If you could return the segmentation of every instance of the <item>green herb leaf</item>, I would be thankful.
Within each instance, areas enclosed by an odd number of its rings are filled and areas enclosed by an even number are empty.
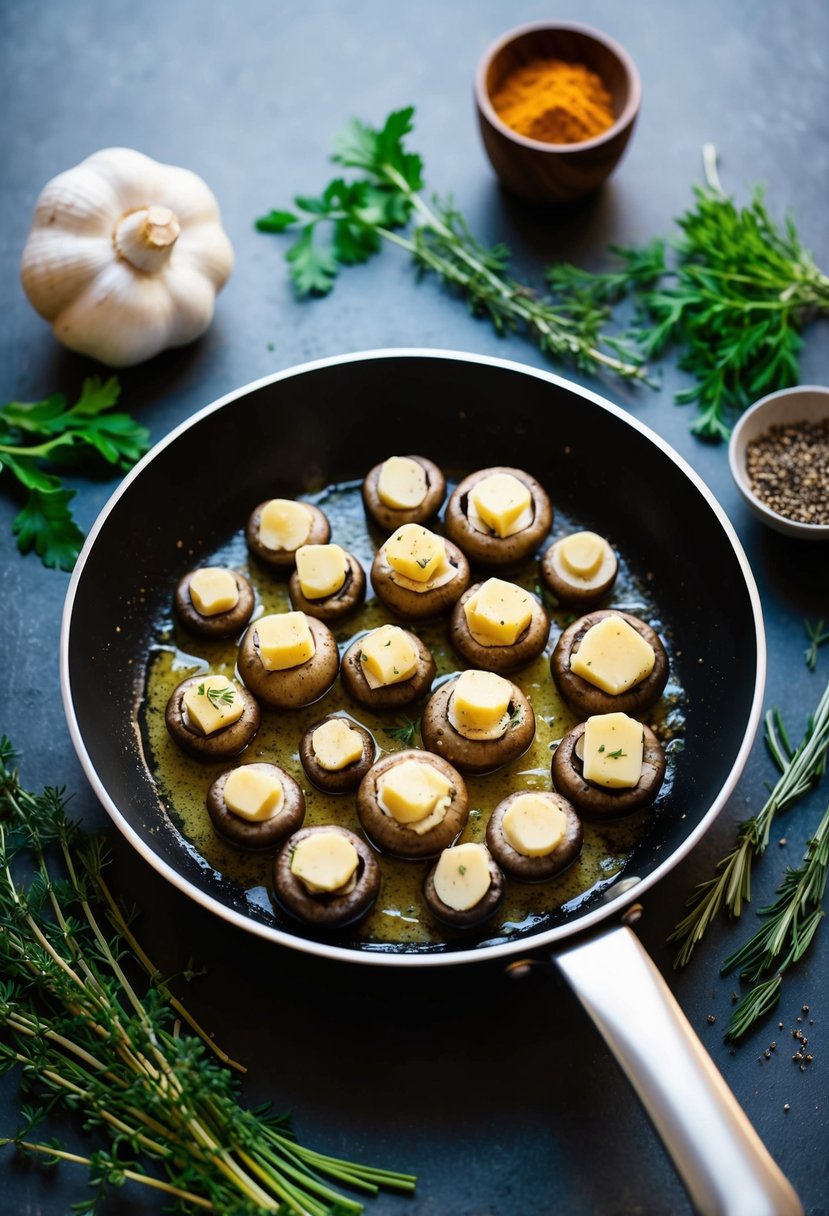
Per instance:
[[[84,541],[84,535],[73,519],[69,506],[76,492],[56,489],[47,492],[37,489],[32,489],[23,508],[14,519],[12,526],[19,550],[24,554],[34,549],[46,567],[68,571],[72,570]]]
[[[291,265],[291,274],[296,291],[300,296],[315,295],[324,295],[331,291],[338,272],[337,262],[331,251],[319,245],[315,240],[315,229],[312,223],[304,228],[298,241],[290,247],[285,256]]]

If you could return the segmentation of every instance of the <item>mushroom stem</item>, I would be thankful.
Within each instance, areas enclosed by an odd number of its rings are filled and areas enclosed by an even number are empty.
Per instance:
[[[124,215],[113,230],[113,241],[116,253],[136,269],[149,273],[156,273],[166,265],[180,232],[180,224],[173,210],[161,205],[151,205]]]

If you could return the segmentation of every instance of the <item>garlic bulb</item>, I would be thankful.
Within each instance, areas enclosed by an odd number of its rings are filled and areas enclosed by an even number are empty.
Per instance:
[[[233,265],[233,250],[222,228],[216,199],[203,180],[190,170],[159,163],[130,148],[103,149],[50,181],[41,192],[22,257],[21,276],[23,287],[33,307],[52,324],[55,335],[68,348],[91,356],[112,367],[126,367],[150,358],[164,349],[187,344],[203,333],[213,317],[215,296],[227,280]]]

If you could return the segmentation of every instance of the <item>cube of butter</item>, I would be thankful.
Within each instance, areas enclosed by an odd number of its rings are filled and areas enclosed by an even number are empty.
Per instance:
[[[296,569],[301,590],[306,599],[313,600],[324,598],[335,594],[344,586],[349,568],[347,554],[338,544],[322,544],[320,545],[303,545],[296,551]]]
[[[254,626],[258,640],[259,655],[263,665],[269,671],[286,670],[307,662],[315,653],[315,643],[306,615],[302,612],[296,611],[266,615],[260,618]]]
[[[300,879],[311,893],[331,893],[345,887],[356,871],[359,859],[355,846],[349,839],[336,832],[316,832],[298,842],[294,848],[291,859],[291,872]]]
[[[564,812],[551,797],[539,792],[528,792],[515,799],[504,813],[502,820],[503,833],[507,840],[518,853],[528,857],[547,856],[560,844],[566,832],[567,821]]]
[[[648,676],[654,667],[655,655],[653,648],[629,623],[619,616],[612,615],[602,619],[588,629],[575,653],[571,655],[570,670],[601,690],[616,695],[635,686]]]
[[[235,577],[231,571],[218,567],[205,567],[194,571],[189,582],[189,594],[192,605],[199,614],[210,617],[231,610],[238,604],[239,593]]]
[[[234,723],[240,719],[244,711],[243,701],[234,682],[222,675],[209,675],[193,682],[183,695],[183,705],[190,721],[203,735],[207,736]]]
[[[360,655],[362,671],[371,688],[394,684],[409,679],[418,667],[418,652],[407,632],[398,626],[384,625],[365,636],[360,643]]]
[[[394,571],[418,583],[427,583],[440,571],[446,560],[445,545],[443,538],[418,524],[411,523],[401,526],[385,543],[385,555],[389,565]]]
[[[468,626],[474,638],[484,644],[495,645],[512,645],[527,627],[532,617],[532,599],[529,593],[516,585],[497,578],[491,578],[486,580],[463,606]]]
[[[527,486],[510,473],[496,473],[479,481],[470,491],[469,498],[480,519],[499,537],[504,538],[514,534],[518,525],[524,526],[531,521],[523,519],[531,509],[532,497]]]
[[[641,778],[644,744],[642,723],[624,713],[615,712],[607,714],[590,716],[586,721],[583,739],[583,774],[585,779],[608,788],[634,788]]]
[[[327,771],[336,772],[359,760],[363,753],[363,736],[350,725],[347,719],[340,717],[335,717],[327,720],[314,730],[311,739],[311,747],[318,764]]]
[[[408,457],[392,456],[382,464],[377,484],[378,496],[383,504],[393,509],[410,510],[419,506],[426,496],[428,487],[426,474],[422,465]]]
[[[568,572],[580,579],[591,579],[598,571],[608,546],[604,538],[593,532],[583,531],[567,536],[559,542],[558,553],[562,564]]]
[[[467,670],[460,675],[456,683],[451,697],[453,717],[461,730],[468,728],[478,731],[486,731],[501,724],[512,696],[512,686],[509,681],[494,673],[480,670]]]
[[[451,781],[431,764],[417,760],[404,760],[388,769],[377,781],[378,802],[398,823],[412,823],[421,821],[434,812],[440,804],[445,807],[449,805],[452,786]]]
[[[486,894],[492,882],[487,850],[481,844],[469,842],[445,849],[438,860],[433,880],[436,893],[443,903],[457,911],[465,911],[475,906]]]
[[[260,514],[259,529],[259,539],[267,549],[293,551],[299,548],[307,539],[311,529],[312,517],[308,508],[305,504],[291,500],[276,498],[265,503]]]
[[[277,773],[248,765],[244,765],[233,770],[226,779],[224,790],[224,800],[229,810],[244,819],[253,822],[260,822],[271,818],[279,812],[284,801],[284,792],[282,783]]]

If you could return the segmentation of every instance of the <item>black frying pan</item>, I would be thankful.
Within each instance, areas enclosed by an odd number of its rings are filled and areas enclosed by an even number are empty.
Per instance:
[[[687,853],[724,804],[744,766],[759,722],[765,670],[765,646],[758,596],[745,556],[721,508],[689,467],[661,440],[606,401],[555,376],[502,361],[435,351],[384,351],[327,360],[278,374],[209,406],[161,442],[124,481],[96,523],[79,560],[66,598],[61,649],[63,692],[72,737],[91,783],[120,830],[155,868],[205,906],[261,936],[324,956],[405,966],[469,961],[556,944],[558,961],[636,1085],[702,1211],[796,1213],[799,1205],[699,1046],[679,1022],[670,1031],[683,1041],[659,1052],[649,1025],[646,1052],[630,1042],[631,1025],[646,1022],[643,1001],[670,1002],[628,928],[619,928],[619,915]],[[251,907],[241,891],[195,861],[166,817],[144,764],[136,721],[137,681],[149,650],[151,621],[182,570],[182,550],[208,554],[226,540],[261,499],[359,476],[392,451],[422,451],[456,474],[497,463],[525,468],[545,484],[555,504],[587,525],[611,531],[618,545],[658,579],[658,600],[684,653],[682,680],[687,696],[685,748],[675,776],[670,813],[661,814],[611,891],[567,915],[554,911],[528,935],[489,945],[377,952],[348,939],[332,943],[283,926],[268,909]],[[663,1080],[642,1075],[646,1055],[656,1059],[684,1059],[700,1102],[695,1129],[679,1125]],[[640,988],[625,1030],[611,1011],[620,1004],[608,977],[621,964],[625,989],[654,985],[651,998]],[[222,492],[203,496],[205,477],[218,465],[237,474],[221,478]],[[584,933],[604,925],[607,932],[585,942]]]

